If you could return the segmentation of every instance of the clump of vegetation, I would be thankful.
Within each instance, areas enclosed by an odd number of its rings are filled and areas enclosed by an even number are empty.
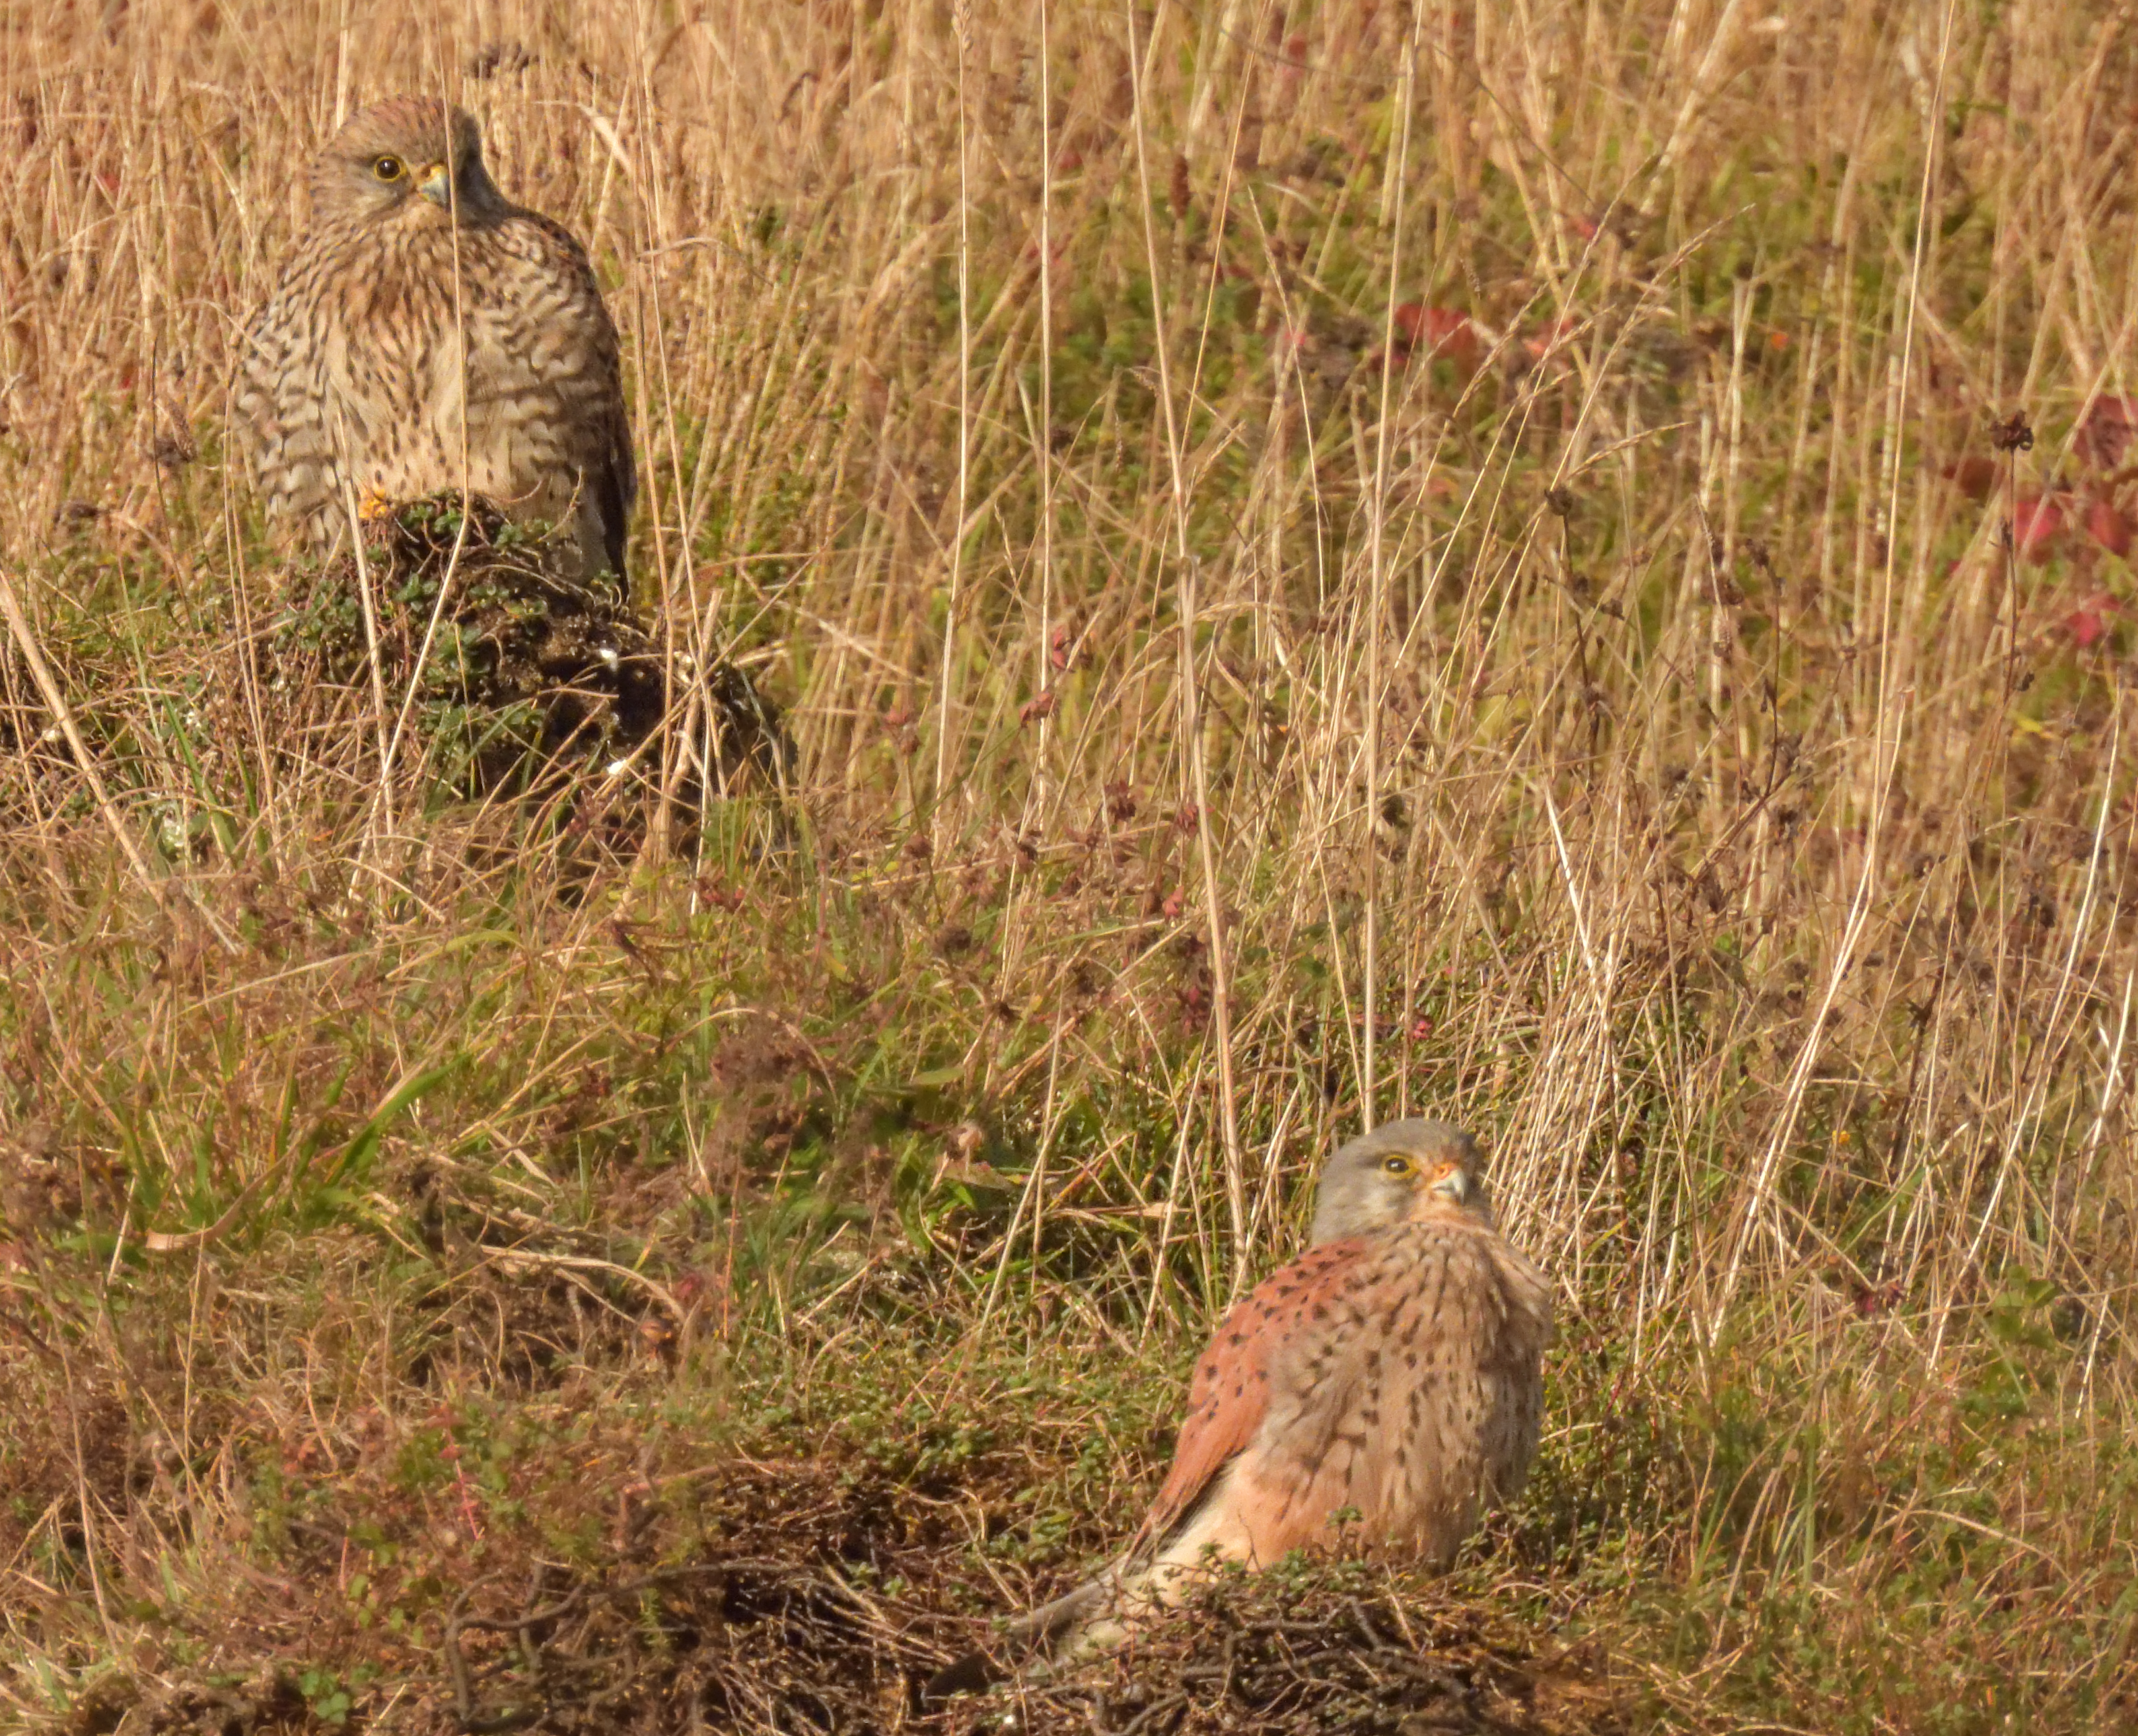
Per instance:
[[[1458,1587],[1403,1585],[1361,1563],[1320,1563],[1292,1557],[1261,1577],[1232,1569],[1195,1591],[1184,1608],[1109,1659],[1041,1685],[1019,1685],[1006,1692],[1021,1729],[1053,1731],[1164,1728],[1174,1731],[1318,1732],[1334,1729],[1599,1736],[1629,1729],[1630,1684],[1613,1681],[1599,1651],[1540,1642],[1535,1629],[1464,1597]]]
[[[630,774],[639,790],[657,789],[662,763],[655,732],[669,729],[695,753],[685,798],[694,805],[703,788],[743,783],[777,789],[792,773],[792,750],[777,710],[735,664],[723,658],[699,675],[688,653],[675,660],[628,609],[613,578],[578,578],[552,528],[512,523],[481,496],[441,496],[397,506],[366,525],[362,546],[318,569],[292,573],[287,612],[276,625],[268,687],[326,699],[329,729],[362,743],[351,714],[375,702],[374,723],[384,727],[389,695],[396,697],[392,732],[413,729],[409,752],[444,788],[468,795],[554,788],[577,770],[602,785]]]
[[[782,9],[634,22],[500,0],[484,30],[390,4],[361,31],[307,0],[277,7],[42,9],[10,37],[0,281],[0,1699],[32,1730],[911,1728],[913,1682],[1119,1545],[1168,1456],[1184,1373],[1221,1308],[1289,1248],[1315,1164],[1364,1117],[1430,1110],[1477,1129],[1509,1232],[1564,1280],[1543,1455],[1525,1499],[1441,1586],[1323,1564],[1222,1597],[1032,1715],[1166,1729],[1308,1716],[1940,1734],[2111,1727],[2138,1718],[2132,1007],[2131,261],[2129,29],[2072,8],[1888,19],[1854,5],[1417,10],[1359,0],[1200,8]],[[442,83],[481,112],[500,184],[587,237],[625,334],[644,488],[628,610],[544,582],[538,545],[437,502],[391,521],[372,593],[278,556],[221,458],[229,348],[287,229],[295,171],[344,100]],[[775,734],[702,675],[728,666],[779,710]]]

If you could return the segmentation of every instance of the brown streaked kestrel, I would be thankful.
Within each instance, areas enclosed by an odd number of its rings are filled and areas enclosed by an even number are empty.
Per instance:
[[[347,534],[353,504],[401,500],[464,488],[489,498],[510,516],[574,529],[583,571],[623,573],[626,527],[637,485],[615,330],[584,249],[558,223],[508,201],[486,171],[478,125],[468,114],[429,97],[398,96],[357,114],[321,149],[310,168],[310,217],[268,300],[248,327],[233,395],[238,427],[271,518],[317,548]]]
[[[1489,1504],[1504,1503],[1520,1490],[1537,1444],[1542,1407],[1541,1358],[1552,1334],[1553,1282],[1497,1232],[1471,1139],[1446,1123],[1414,1119],[1390,1124],[1339,1150],[1322,1177],[1310,1246],[1229,1312],[1196,1366],[1172,1468],[1126,1553],[1086,1584],[1013,1625],[1010,1645],[1065,1659],[1115,1644],[1135,1611],[1176,1602],[1185,1576],[1213,1559],[1264,1568],[1295,1548],[1335,1540],[1338,1515],[1355,1514],[1360,1539],[1446,1566]],[[992,1672],[977,1656],[950,1666],[929,1685],[939,1695],[981,1685]]]

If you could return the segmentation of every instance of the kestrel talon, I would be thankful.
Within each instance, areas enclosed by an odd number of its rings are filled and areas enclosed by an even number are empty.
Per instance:
[[[476,122],[465,112],[430,98],[400,95],[359,113],[321,149],[310,168],[310,220],[246,335],[233,396],[238,432],[272,521],[317,549],[349,536],[353,502],[408,500],[463,488],[487,497],[510,516],[569,529],[585,573],[608,568],[622,580],[627,524],[637,485],[616,334],[585,250],[562,226],[510,202],[489,177]]]

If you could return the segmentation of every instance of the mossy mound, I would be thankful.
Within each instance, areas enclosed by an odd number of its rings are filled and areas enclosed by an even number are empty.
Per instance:
[[[678,732],[668,750],[683,756],[670,788],[686,805],[738,782],[780,789],[791,779],[793,753],[777,706],[759,693],[746,671],[723,658],[704,661],[667,646],[633,614],[613,578],[579,579],[566,538],[541,527],[514,524],[488,500],[452,494],[400,505],[367,523],[361,552],[346,552],[300,578],[271,637],[276,685],[336,691],[351,702],[344,714],[369,712],[406,734],[396,765],[422,758],[432,778],[465,795],[555,788],[560,778],[590,770],[657,790],[663,775],[663,726]]]
[[[1500,1599],[1469,1602],[1442,1583],[1407,1582],[1372,1560],[1291,1558],[1261,1576],[1232,1568],[1212,1577],[1177,1610],[1141,1627],[1118,1651],[1042,1681],[1007,1681],[984,1698],[954,1700],[945,1727],[958,1731],[1018,1732],[1019,1736],[1091,1732],[1174,1736],[1232,1731],[1260,1736],[1340,1730],[1408,1736],[1600,1736],[1628,1729],[1629,1683],[1614,1680],[1600,1648],[1560,1646],[1504,1614]]]

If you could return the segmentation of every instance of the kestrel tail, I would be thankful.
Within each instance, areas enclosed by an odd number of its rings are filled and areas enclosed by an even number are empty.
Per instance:
[[[318,549],[345,536],[359,504],[466,489],[489,498],[510,516],[569,529],[583,573],[608,568],[623,580],[626,529],[637,486],[616,333],[585,251],[564,227],[506,199],[485,168],[479,128],[468,114],[431,98],[400,95],[359,113],[320,150],[309,171],[310,220],[246,335],[233,396],[238,431],[272,521]]]
[[[1542,1409],[1541,1358],[1552,1335],[1552,1280],[1497,1233],[1471,1139],[1443,1122],[1408,1120],[1391,1124],[1338,1151],[1322,1177],[1310,1247],[1230,1311],[1197,1364],[1172,1469],[1126,1553],[1081,1587],[1012,1625],[1008,1646],[1068,1659],[1116,1643],[1135,1612],[1177,1602],[1187,1575],[1213,1559],[1265,1568],[1293,1549],[1335,1540],[1335,1514],[1355,1512],[1359,1540],[1446,1566],[1486,1508],[1518,1494],[1537,1445]],[[929,1686],[937,1695],[982,1685],[993,1672],[978,1655],[951,1665]]]

